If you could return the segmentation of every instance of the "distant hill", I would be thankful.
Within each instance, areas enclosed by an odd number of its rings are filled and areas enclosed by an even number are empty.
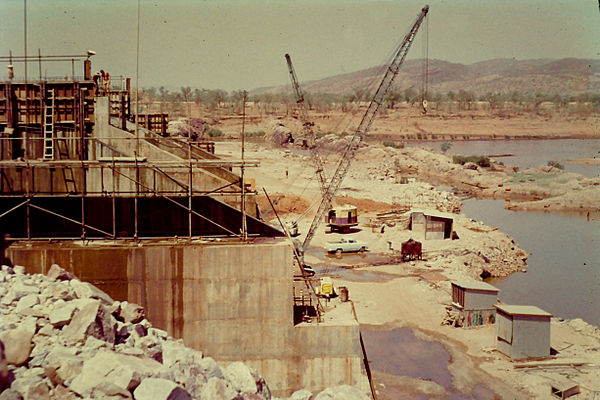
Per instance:
[[[494,59],[467,65],[439,60],[429,60],[429,90],[435,92],[457,92],[461,89],[480,95],[490,92],[507,92],[518,91],[524,93],[565,94],[574,95],[585,92],[600,92],[600,60],[566,58],[558,60],[552,59],[518,60],[512,59]],[[341,94],[352,93],[373,81],[377,82],[381,79],[382,67],[374,67],[367,69],[307,82],[300,82],[304,92],[315,92]],[[406,60],[393,84],[403,90],[413,87],[416,91],[420,90],[422,80],[423,60]],[[276,87],[254,89],[250,94],[291,92],[290,84]]]

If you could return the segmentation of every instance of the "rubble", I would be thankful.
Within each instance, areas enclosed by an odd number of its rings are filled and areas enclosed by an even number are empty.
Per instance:
[[[185,347],[182,341],[170,337],[165,331],[153,327],[145,318],[143,308],[133,303],[115,301],[93,285],[81,281],[55,264],[50,270],[51,276],[24,274],[24,268],[1,267],[0,276],[2,302],[0,323],[2,358],[2,368],[0,375],[0,400],[13,399],[132,399],[136,400],[241,399],[272,399],[271,393],[263,377],[256,371],[241,362],[233,362],[223,368],[199,351]],[[348,387],[328,389],[315,397],[309,391],[302,391],[304,398],[338,399],[361,399],[366,397],[345,397],[347,393],[361,393]]]

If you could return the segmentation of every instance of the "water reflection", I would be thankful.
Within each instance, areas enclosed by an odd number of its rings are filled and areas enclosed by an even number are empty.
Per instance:
[[[463,211],[469,217],[497,227],[502,231],[512,236],[519,245],[531,254],[528,260],[528,272],[524,274],[518,273],[502,279],[491,279],[490,283],[501,289],[500,297],[505,303],[535,305],[557,316],[567,318],[581,318],[590,323],[600,327],[600,221],[592,219],[588,221],[584,215],[536,212],[517,212],[505,210],[502,201],[470,199],[464,202]]]
[[[566,164],[565,160],[600,157],[600,139],[574,139],[536,140],[518,139],[516,140],[488,140],[466,141],[454,141],[452,147],[446,152],[450,154],[473,155],[490,155],[513,154],[509,157],[502,157],[495,159],[509,165],[516,165],[522,169],[547,165],[547,161],[560,161],[564,166],[566,171],[577,173],[590,177],[600,176],[600,165],[588,165]],[[440,151],[441,142],[423,141],[425,142],[406,143],[410,146],[425,146]]]

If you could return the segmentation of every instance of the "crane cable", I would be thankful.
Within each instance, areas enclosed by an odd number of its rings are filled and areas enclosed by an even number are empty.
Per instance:
[[[422,105],[423,113],[426,114],[428,110],[428,75],[429,55],[428,57],[429,49],[429,14],[425,18],[425,32],[422,51],[424,56],[424,59],[422,65],[422,86],[421,91]]]

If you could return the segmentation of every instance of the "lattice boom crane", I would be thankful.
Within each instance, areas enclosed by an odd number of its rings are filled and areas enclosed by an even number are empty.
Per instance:
[[[324,173],[323,163],[321,158],[316,149],[315,136],[311,126],[314,124],[308,121],[304,100],[304,96],[300,86],[289,54],[285,54],[291,81],[294,91],[296,99],[296,103],[300,106],[299,109],[300,119],[303,125],[303,131],[304,135],[308,140],[308,146],[314,163],[316,167],[316,171],[322,193],[325,194],[327,189],[327,185]]]
[[[376,92],[371,101],[367,110],[350,142],[338,164],[336,169],[323,196],[322,200],[302,245],[302,250],[305,251],[313,237],[316,229],[330,207],[332,200],[340,186],[342,181],[346,175],[350,165],[364,137],[368,132],[377,113],[392,83],[405,59],[417,32],[428,12],[430,6],[426,5],[422,10],[411,28],[404,38],[396,52]],[[295,90],[299,91],[299,86],[295,86]]]

